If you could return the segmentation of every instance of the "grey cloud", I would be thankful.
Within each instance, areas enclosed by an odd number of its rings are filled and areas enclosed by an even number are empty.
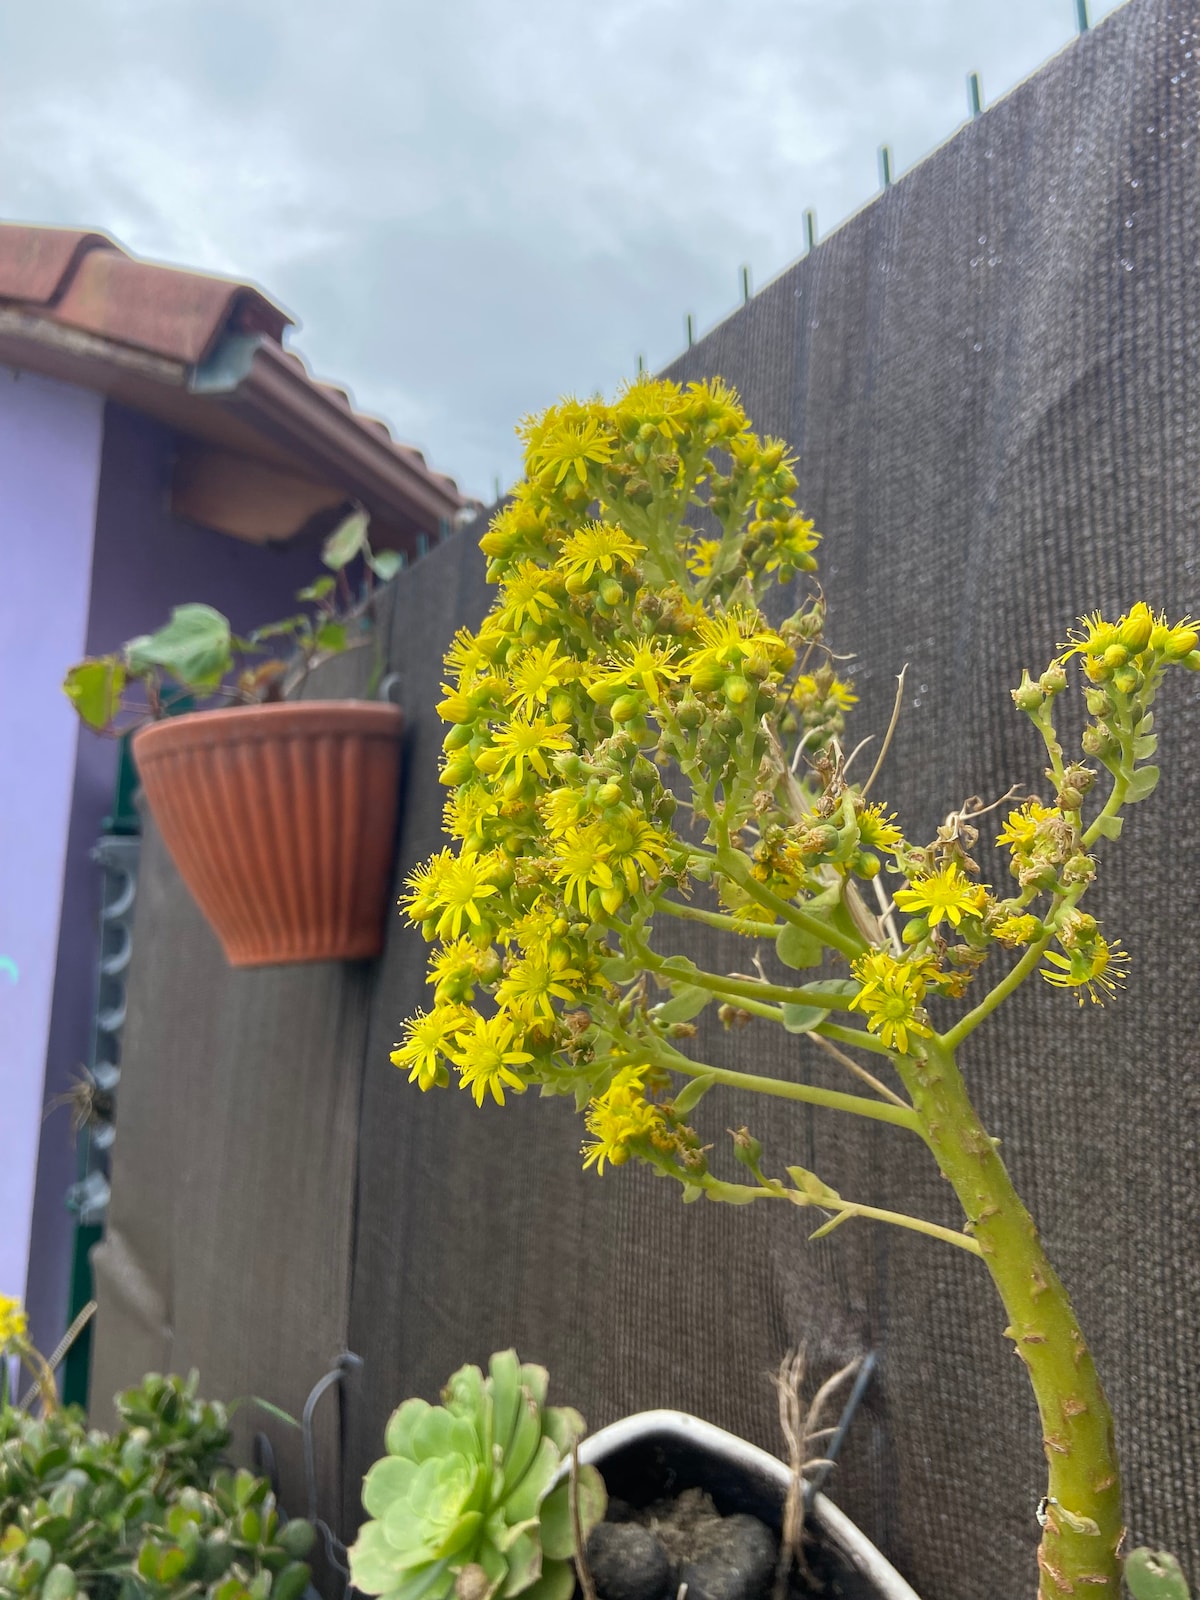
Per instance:
[[[22,219],[105,226],[140,253],[258,280],[304,321],[297,348],[477,493],[517,469],[512,423],[562,391],[607,388],[633,370],[638,350],[658,366],[680,347],[686,310],[706,327],[735,306],[742,261],[761,284],[800,252],[803,208],[814,205],[825,232],[875,192],[877,144],[889,140],[901,170],[949,135],[965,114],[964,72],[978,67],[993,99],[1070,38],[1071,0],[607,0],[420,0],[61,0],[57,6],[0,10],[0,209]]]

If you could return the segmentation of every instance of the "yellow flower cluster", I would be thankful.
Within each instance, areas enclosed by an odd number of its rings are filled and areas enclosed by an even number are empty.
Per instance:
[[[693,787],[716,783],[726,804],[749,816],[766,741],[756,725],[767,711],[820,699],[839,709],[853,692],[818,664],[799,687],[786,679],[797,664],[798,629],[770,625],[759,607],[766,590],[813,566],[818,535],[793,501],[796,482],[783,445],[753,435],[735,395],[719,381],[687,386],[645,379],[609,402],[568,400],[522,425],[527,474],[480,541],[497,596],[479,631],[460,630],[447,653],[440,715],[447,724],[441,780],[449,791],[444,822],[452,842],[410,873],[401,907],[435,946],[429,962],[433,1004],[410,1019],[392,1058],[423,1090],[457,1080],[479,1102],[538,1083],[578,1091],[578,1076],[599,1043],[594,1016],[619,994],[608,972],[630,927],[644,925],[667,885],[686,889],[695,847],[672,828],[678,794],[662,778],[668,761],[680,766]],[[688,526],[697,503],[724,528],[716,541]],[[589,1090],[607,1091],[603,1073],[593,1070]]]
[[[0,1295],[0,1353],[26,1341],[27,1333],[27,1321],[21,1302],[16,1299]]]

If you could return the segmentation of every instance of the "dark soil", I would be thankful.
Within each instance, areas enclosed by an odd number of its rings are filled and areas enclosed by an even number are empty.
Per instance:
[[[607,1519],[593,1532],[588,1544],[588,1558],[600,1600],[676,1600],[681,1584],[687,1583],[686,1600],[771,1600],[778,1558],[778,1532],[757,1517],[742,1511],[722,1516],[707,1491],[693,1486],[639,1508],[618,1499],[611,1499]],[[788,1583],[788,1600],[820,1594],[831,1600],[878,1600],[878,1592],[820,1539],[806,1539],[804,1552],[810,1579],[794,1569]]]

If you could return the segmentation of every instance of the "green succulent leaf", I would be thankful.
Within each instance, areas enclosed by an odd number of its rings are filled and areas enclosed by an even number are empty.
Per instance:
[[[77,1593],[78,1587],[75,1575],[71,1568],[63,1562],[57,1562],[51,1568],[41,1583],[41,1600],[72,1600]]]
[[[820,940],[790,922],[784,924],[776,939],[776,953],[782,963],[792,969],[801,969],[819,965],[824,954]]]
[[[368,1472],[365,1479],[362,1499],[364,1507],[372,1517],[382,1517],[394,1502],[407,1499],[417,1468],[412,1459],[396,1456],[385,1456],[375,1463]]]
[[[504,1508],[506,1521],[511,1525],[536,1516],[539,1506],[552,1486],[560,1465],[561,1453],[553,1440],[543,1435],[538,1445],[536,1453],[525,1473],[507,1496]]]
[[[570,1508],[570,1482],[564,1479],[546,1498],[541,1509],[542,1545],[547,1558],[566,1559],[574,1553],[574,1537]],[[607,1506],[607,1493],[602,1476],[595,1466],[581,1465],[578,1476],[578,1509],[584,1541],[593,1529],[603,1520]]]
[[[392,1415],[385,1430],[385,1448],[390,1455],[415,1459],[411,1442],[418,1424],[425,1414],[433,1409],[429,1402],[419,1398],[406,1400]]]
[[[711,991],[695,986],[679,984],[673,986],[671,999],[655,1008],[655,1014],[659,1020],[668,1024],[691,1021],[698,1014],[715,998]]]
[[[1135,769],[1127,781],[1126,802],[1132,803],[1144,800],[1155,790],[1160,777],[1160,769],[1152,764]]]
[[[540,1577],[542,1570],[542,1546],[535,1532],[520,1533],[505,1552],[509,1570],[501,1591],[502,1596],[514,1596],[526,1590]]]
[[[542,1574],[535,1584],[524,1592],[524,1600],[571,1600],[575,1586],[575,1573],[572,1565],[566,1561],[547,1561],[543,1563]]]
[[[543,1413],[543,1431],[546,1437],[552,1439],[562,1457],[569,1455],[573,1444],[582,1437],[587,1430],[583,1417],[572,1407],[547,1407]],[[675,1103],[678,1109],[679,1103],[678,1098]]]
[[[492,1354],[489,1363],[492,1441],[501,1452],[507,1452],[516,1424],[520,1400],[520,1364],[515,1350],[510,1349]]]
[[[1190,1600],[1190,1592],[1186,1579],[1176,1558],[1167,1552],[1141,1547],[1132,1551],[1125,1560],[1124,1575],[1126,1583],[1134,1600]]]
[[[784,1002],[781,1008],[784,1028],[790,1033],[801,1034],[812,1031],[829,1016],[829,1010],[815,1006]]]

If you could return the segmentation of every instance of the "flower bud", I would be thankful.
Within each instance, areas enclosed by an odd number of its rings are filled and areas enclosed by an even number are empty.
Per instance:
[[[1124,695],[1131,696],[1142,686],[1143,676],[1133,665],[1126,665],[1118,668],[1113,674],[1113,683],[1115,688]]]
[[[762,1143],[744,1126],[736,1130],[730,1130],[733,1143],[735,1157],[743,1164],[753,1170],[760,1165],[762,1157]]]
[[[1103,653],[1103,659],[1106,666],[1111,669],[1115,670],[1124,666],[1128,660],[1128,651],[1122,644],[1118,643],[1109,646]]]
[[[1119,637],[1121,642],[1130,653],[1137,654],[1144,650],[1149,642],[1154,628],[1154,619],[1149,609],[1144,602],[1138,602],[1131,609],[1128,615],[1120,627]]]
[[[729,705],[738,706],[744,704],[751,694],[751,685],[747,678],[739,674],[731,674],[725,678],[723,687],[725,699]]]
[[[551,697],[549,705],[551,720],[555,722],[570,722],[573,716],[574,708],[573,702],[569,693],[560,690]]]
[[[1016,707],[1027,713],[1035,713],[1041,708],[1044,698],[1042,690],[1030,678],[1029,673],[1025,670],[1020,686],[1010,692]]]
[[[1067,687],[1067,674],[1061,662],[1055,661],[1042,673],[1038,681],[1038,686],[1045,695],[1053,695],[1059,693]]]
[[[903,943],[910,946],[919,943],[929,935],[929,926],[927,920],[923,918],[914,918],[907,921],[903,928],[901,936]]]
[[[720,688],[724,682],[726,675],[725,669],[717,662],[704,662],[691,674],[691,687],[697,694],[710,693]]]
[[[1182,658],[1182,664],[1187,670],[1194,671],[1200,671],[1200,649],[1194,649]]]
[[[1111,699],[1107,692],[1101,689],[1088,689],[1085,693],[1085,702],[1087,709],[1091,715],[1100,718],[1110,715],[1115,708]]]
[[[582,758],[576,752],[564,752],[555,756],[552,761],[553,768],[558,775],[569,783],[580,783],[586,775]]]
[[[1180,628],[1173,629],[1164,653],[1171,660],[1183,660],[1195,650],[1200,642],[1200,635],[1195,628]]]
[[[611,577],[606,577],[599,586],[599,596],[603,604],[611,608],[617,606],[623,598],[624,594],[623,588],[619,581]]]
[[[597,804],[602,807],[610,807],[619,803],[622,798],[622,789],[619,783],[611,781],[599,787],[595,797]]]
[[[613,721],[617,723],[626,723],[631,722],[638,717],[641,711],[640,697],[633,694],[626,694],[618,697],[613,704],[610,711]]]

